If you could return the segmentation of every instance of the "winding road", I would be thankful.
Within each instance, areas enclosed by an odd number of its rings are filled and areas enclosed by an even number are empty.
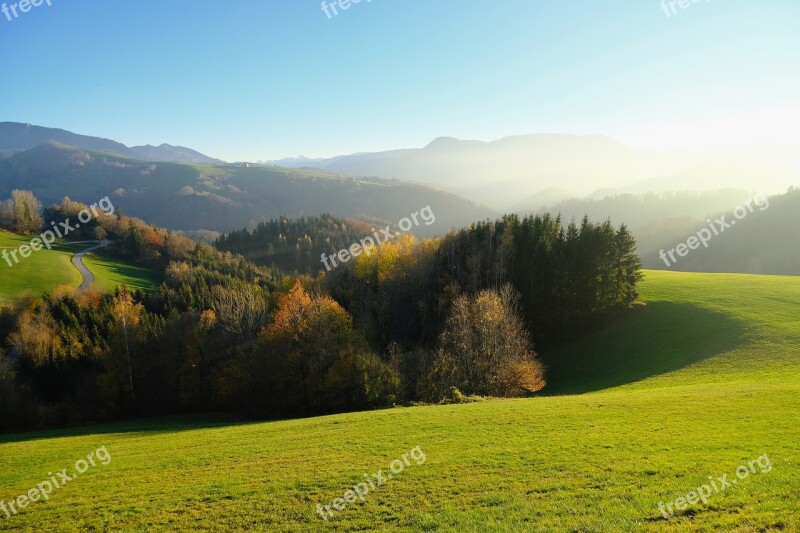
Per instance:
[[[113,243],[111,241],[105,240],[103,241],[87,241],[90,242],[97,242],[94,246],[90,247],[75,254],[71,259],[73,265],[81,274],[83,278],[83,281],[79,288],[79,291],[84,292],[90,288],[94,281],[94,276],[83,263],[83,259],[84,255],[93,251],[107,246]],[[76,243],[68,243],[72,245]]]

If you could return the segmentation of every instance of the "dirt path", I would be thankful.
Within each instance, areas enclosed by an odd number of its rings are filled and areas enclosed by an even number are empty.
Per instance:
[[[83,257],[85,254],[110,245],[113,241],[100,241],[93,246],[75,254],[71,259],[72,263],[78,270],[81,274],[83,278],[83,282],[78,290],[82,292],[88,290],[94,281],[94,276],[83,263]]]

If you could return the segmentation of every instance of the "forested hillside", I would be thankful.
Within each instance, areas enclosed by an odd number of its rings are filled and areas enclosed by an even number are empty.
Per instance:
[[[218,249],[242,255],[250,261],[263,266],[274,266],[287,273],[294,272],[316,274],[325,268],[320,258],[322,254],[332,254],[348,247],[370,233],[374,226],[362,221],[344,219],[325,214],[319,217],[310,216],[291,219],[287,216],[261,223],[251,230],[244,229],[232,231],[218,239],[215,244]]]
[[[796,235],[800,222],[800,189],[792,188],[785,194],[769,197],[768,201],[739,221],[732,212],[745,202],[732,203],[724,209],[707,213],[704,217],[670,221],[643,229],[637,235],[641,257],[646,268],[701,272],[720,272],[789,275],[800,275],[800,242]],[[726,223],[735,223],[708,242],[708,247],[702,246],[668,267],[659,255],[660,250],[671,250],[711,224],[718,228],[723,225],[715,221],[724,216]]]
[[[0,355],[0,428],[5,429],[214,410],[267,418],[364,409],[418,401],[453,401],[465,395],[517,396],[536,392],[546,384],[546,374],[535,350],[555,347],[625,312],[636,298],[640,264],[634,253],[634,242],[625,228],[587,222],[566,226],[552,217],[507,218],[475,225],[439,238],[421,240],[407,234],[365,249],[362,254],[327,273],[291,276],[117,213],[97,218],[80,229],[75,238],[101,237],[114,241],[108,252],[163,272],[164,283],[154,292],[129,291],[121,287],[109,295],[60,288],[40,298],[27,298],[0,310],[0,339],[6,355]],[[313,241],[333,237],[337,244],[359,234],[354,226],[337,235],[335,218],[273,221],[289,235],[308,234]],[[85,205],[68,200],[44,213],[49,223],[73,218]],[[292,265],[289,255],[283,261],[293,271],[303,270],[305,258]]]
[[[75,147],[86,150],[92,150],[130,158],[148,161],[153,161],[220,164],[225,162],[218,159],[212,158],[188,148],[163,144],[157,147],[152,145],[128,147],[118,142],[108,139],[77,134],[62,129],[42,127],[29,124],[10,122],[0,122],[0,157],[10,156],[16,153],[34,148],[45,143],[54,142]]]
[[[666,220],[677,220],[685,217],[699,219],[711,213],[723,212],[753,197],[753,192],[736,189],[722,189],[699,192],[692,191],[654,192],[639,194],[610,194],[600,198],[573,198],[536,211],[541,214],[545,212],[561,216],[566,220],[579,219],[587,215],[593,222],[609,219],[616,224],[625,224],[635,233],[642,229]]]
[[[422,186],[388,180],[352,177],[319,171],[287,169],[254,165],[218,165],[145,162],[105,153],[83,150],[52,143],[48,143],[0,161],[0,197],[7,197],[13,189],[32,190],[45,206],[61,201],[67,190],[71,199],[89,204],[107,196],[125,213],[172,230],[210,230],[224,232],[247,227],[286,215],[293,218],[328,213],[343,217],[360,216],[376,217],[395,222],[428,205],[432,206],[437,216],[437,225],[419,228],[428,235],[444,234],[451,229],[494,216],[494,212],[452,195]]]

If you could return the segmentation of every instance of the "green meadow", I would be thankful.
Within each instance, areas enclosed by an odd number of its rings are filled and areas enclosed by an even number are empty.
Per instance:
[[[6,260],[0,260],[0,304],[7,303],[25,294],[40,295],[53,289],[60,285],[69,285],[77,288],[81,282],[81,275],[71,264],[70,259],[73,254],[70,250],[44,250],[32,253],[28,258],[21,258],[17,264],[11,259],[13,266],[9,266]],[[21,236],[0,230],[0,252],[4,249],[15,250],[21,245],[30,243],[31,237]]]
[[[152,290],[164,280],[153,271],[143,267],[127,264],[118,260],[93,254],[86,254],[83,259],[84,264],[95,276],[95,289],[101,292],[113,292],[117,286],[123,285],[132,290],[140,289],[145,291]]]
[[[62,284],[78,288],[82,281],[81,275],[71,263],[71,257],[78,251],[88,248],[92,244],[73,244],[66,243],[58,245],[51,250],[44,249],[38,252],[34,252],[27,258],[20,258],[19,262],[10,267],[5,260],[0,260],[0,304],[8,303],[26,294],[37,296],[51,291]],[[148,290],[160,284],[161,280],[152,270],[127,264],[121,261],[91,254],[84,257],[84,263],[95,276],[95,288],[99,291],[113,292],[117,285],[125,285],[130,288]],[[21,245],[30,243],[32,236],[21,236],[0,230],[0,249],[15,250]]]
[[[157,531],[180,530],[239,531],[547,531],[584,532],[629,531],[800,531],[800,489],[800,278],[791,277],[647,272],[638,308],[602,330],[546,356],[550,384],[540,397],[510,400],[488,400],[459,405],[410,407],[289,421],[252,423],[212,418],[159,419],[55,431],[0,436],[0,499],[9,501],[65,467],[74,473],[74,462],[104,445],[113,459],[106,466],[100,464],[9,518],[0,515],[0,529],[26,531]],[[317,504],[328,505],[370,474],[382,469],[417,445],[425,452],[425,463],[411,465],[327,521],[314,512]],[[669,503],[718,477],[736,478],[736,468],[766,454],[772,469],[755,473],[666,519],[658,509],[659,502]]]

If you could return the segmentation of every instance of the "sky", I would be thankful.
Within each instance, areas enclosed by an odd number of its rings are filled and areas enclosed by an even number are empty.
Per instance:
[[[800,3],[796,0],[683,0],[685,8],[656,0],[364,0],[326,16],[319,0],[52,0],[39,6],[0,17],[0,121],[24,122],[114,139],[129,145],[166,143],[187,146],[221,159],[254,161],[301,155],[320,156],[423,146],[439,136],[485,140],[530,133],[604,134],[641,148],[729,149],[743,143],[770,142],[800,145]]]

